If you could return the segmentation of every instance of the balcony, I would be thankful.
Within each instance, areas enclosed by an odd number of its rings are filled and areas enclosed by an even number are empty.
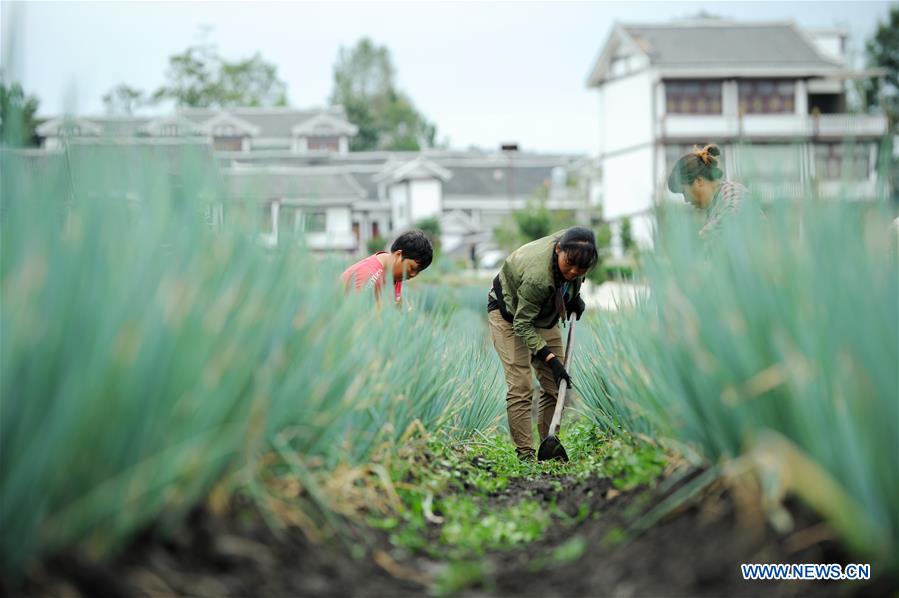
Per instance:
[[[842,114],[826,114],[818,116],[790,114],[752,114],[741,117],[720,115],[665,115],[658,124],[658,137],[667,140],[723,140],[742,137],[750,139],[775,139],[791,140],[803,138],[829,138],[878,137],[886,134],[888,126],[886,115]]]

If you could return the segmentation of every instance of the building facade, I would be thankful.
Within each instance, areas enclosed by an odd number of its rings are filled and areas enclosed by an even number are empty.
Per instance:
[[[881,143],[887,132],[887,118],[882,114],[849,113],[850,82],[883,73],[849,68],[846,57],[846,33],[839,30],[800,30],[793,22],[745,23],[709,18],[662,24],[615,24],[586,82],[599,93],[600,132],[598,157],[602,173],[601,186],[603,216],[617,226],[628,217],[638,243],[651,243],[651,207],[658,202],[682,199],[667,192],[666,179],[675,161],[696,144],[717,143],[721,148],[726,177],[746,182],[761,197],[772,200],[810,195],[871,200],[883,192],[877,171]]]
[[[172,114],[155,117],[113,116],[50,118],[37,128],[46,153],[59,153],[65,141],[83,153],[88,146],[206,146],[224,181],[224,194],[210,209],[209,221],[218,227],[233,219],[258,221],[262,242],[270,246],[302,241],[314,250],[362,253],[426,219],[435,219],[440,223],[443,254],[475,260],[496,250],[492,231],[512,212],[536,201],[551,210],[571,210],[584,220],[595,205],[592,163],[585,156],[533,154],[510,149],[494,151],[349,152],[349,143],[358,128],[347,121],[342,107],[315,110],[275,108],[180,109]]]
[[[287,107],[256,108],[252,107],[237,107],[224,109],[202,108],[179,108],[175,113],[154,117],[132,116],[112,116],[62,117],[50,118],[37,128],[37,134],[42,140],[42,146],[48,149],[59,147],[62,138],[176,138],[193,137],[206,139],[215,151],[242,154],[273,150],[286,151],[300,155],[335,152],[345,154],[349,151],[349,141],[359,129],[347,120],[344,109],[338,106],[324,109],[299,110]]]
[[[221,169],[228,183],[230,201],[256,201],[272,214],[271,231],[283,230],[283,206],[289,203],[310,210],[327,202],[338,203],[347,209],[339,214],[333,211],[316,217],[322,223],[320,232],[328,234],[327,248],[365,253],[370,241],[380,239],[384,242],[425,219],[435,219],[440,224],[442,249],[445,255],[476,260],[496,250],[492,232],[508,215],[537,201],[548,209],[569,211],[586,222],[596,206],[590,202],[590,191],[595,184],[590,167],[593,163],[584,156],[532,154],[513,151],[490,152],[425,150],[420,152],[355,152],[312,157],[273,152],[238,159],[218,153]],[[336,235],[338,231],[351,231],[351,239]],[[283,240],[283,236],[269,238],[272,243]]]

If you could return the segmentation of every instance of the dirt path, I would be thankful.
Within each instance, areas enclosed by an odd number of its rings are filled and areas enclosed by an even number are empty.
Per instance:
[[[812,563],[851,562],[814,515],[795,505],[788,505],[796,523],[791,535],[780,535],[763,523],[747,520],[729,491],[713,484],[703,495],[633,538],[626,532],[638,517],[703,473],[697,469],[674,483],[660,479],[622,493],[608,476],[581,477],[553,474],[510,478],[506,487],[486,495],[487,506],[497,512],[525,501],[537,501],[556,514],[538,540],[506,550],[492,550],[475,557],[449,562],[440,558],[441,523],[429,523],[423,532],[432,554],[396,546],[389,533],[362,526],[353,527],[349,541],[312,544],[300,530],[292,527],[275,534],[251,508],[240,509],[241,516],[219,517],[198,509],[177,533],[165,540],[148,533],[137,539],[114,563],[100,566],[68,554],[31,571],[22,595],[73,596],[191,595],[196,596],[397,596],[448,593],[476,596],[754,596],[761,595],[886,596],[896,590],[895,582],[876,575],[874,582],[771,582],[743,581],[739,563]],[[432,516],[439,521],[439,509]]]

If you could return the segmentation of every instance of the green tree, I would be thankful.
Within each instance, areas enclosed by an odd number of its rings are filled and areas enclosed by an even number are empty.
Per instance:
[[[494,236],[499,246],[507,251],[511,251],[528,242],[549,235],[555,230],[553,227],[559,219],[554,217],[539,199],[539,190],[524,208],[515,211],[500,224],[494,231]]]
[[[278,78],[276,66],[266,61],[257,53],[250,58],[233,62],[221,61],[220,66],[219,78],[223,106],[283,106],[287,105],[286,84]]]
[[[629,218],[624,218],[621,223],[621,239],[623,251],[625,253],[632,253],[635,247],[635,243],[632,234],[631,222]]]
[[[287,105],[286,84],[278,78],[276,66],[265,61],[258,53],[247,59],[230,62],[219,56],[214,45],[207,44],[190,46],[182,53],[169,57],[169,67],[166,73],[167,83],[154,92],[153,97],[155,101],[170,99],[180,106],[203,107],[255,106]]]
[[[409,97],[395,87],[395,70],[387,47],[377,45],[367,38],[362,38],[352,49],[341,47],[334,68],[334,85],[331,96],[331,104],[344,106],[348,119],[360,129],[351,144],[351,150],[358,151],[378,149],[399,150],[417,150],[424,146],[433,146],[436,135],[436,127],[430,123],[418,111]]]
[[[36,97],[25,94],[24,90],[18,82],[8,82],[0,70],[0,140],[4,144],[16,146],[31,145],[37,145],[36,129],[38,125],[36,117],[39,101]]]
[[[131,115],[139,107],[148,101],[143,91],[132,87],[125,83],[120,83],[103,96],[102,100],[108,114],[120,114]]]
[[[587,278],[596,285],[601,284],[610,279],[610,273],[606,266],[606,262],[611,254],[612,230],[608,223],[602,222],[594,227],[594,231],[596,238],[599,259],[593,269],[588,273]]]
[[[429,217],[421,220],[416,223],[416,227],[423,231],[431,242],[435,253],[439,253],[441,246],[441,233],[442,231],[439,219],[436,217]]]
[[[385,250],[386,244],[386,240],[382,237],[380,235],[376,235],[368,240],[366,244],[367,248],[369,254],[372,254]]]
[[[882,78],[867,80],[866,95],[869,107],[880,103],[888,118],[891,136],[899,135],[899,6],[893,6],[885,22],[879,22],[876,32],[866,43],[867,65],[886,69],[886,74]],[[888,170],[889,183],[892,190],[893,200],[899,202],[899,161],[895,156],[895,148],[892,148],[893,136],[882,147],[881,168]]]
[[[867,98],[869,105],[874,105],[878,100],[882,100],[884,108],[890,118],[891,130],[895,131],[895,127],[899,116],[899,6],[893,6],[885,22],[879,22],[877,30],[872,37],[866,44],[866,53],[869,66],[883,68],[887,71],[885,76],[881,79],[873,79],[869,81]]]
[[[543,204],[533,204],[522,210],[519,210],[513,213],[513,217],[523,238],[524,242],[535,240],[549,235],[552,231],[552,222],[549,211]]]

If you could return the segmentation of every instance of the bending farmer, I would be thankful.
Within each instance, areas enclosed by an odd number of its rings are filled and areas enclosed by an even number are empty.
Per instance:
[[[341,275],[345,288],[359,290],[366,288],[373,289],[376,302],[380,305],[381,293],[388,279],[393,288],[394,301],[398,306],[401,302],[403,281],[414,278],[431,264],[433,253],[432,244],[423,231],[414,229],[401,234],[392,244],[390,253],[381,251],[359,261],[347,268]]]
[[[526,244],[509,255],[505,260],[488,296],[488,319],[493,343],[503,365],[507,387],[507,410],[510,432],[520,459],[535,459],[531,432],[532,366],[535,371],[542,390],[539,405],[538,429],[542,440],[548,433],[558,393],[558,384],[562,379],[571,380],[563,365],[564,353],[558,322],[572,312],[579,319],[585,307],[579,293],[583,277],[598,262],[594,233],[588,228],[576,227]]]
[[[720,149],[715,144],[710,144],[701,149],[697,148],[681,157],[673,167],[667,182],[668,189],[673,193],[683,193],[685,201],[706,212],[706,219],[698,235],[703,238],[710,238],[719,232],[724,222],[733,214],[738,212],[745,197],[748,193],[747,189],[741,184],[724,179],[719,164]]]

